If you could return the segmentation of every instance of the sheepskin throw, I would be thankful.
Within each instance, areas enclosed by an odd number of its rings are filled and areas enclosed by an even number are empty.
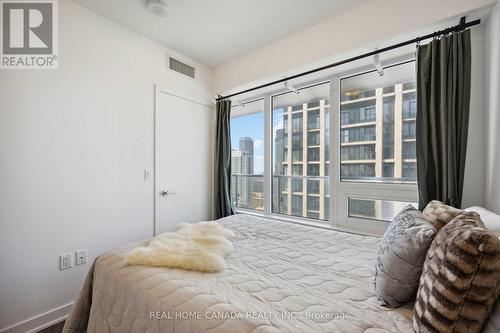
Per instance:
[[[175,268],[205,272],[216,272],[221,271],[227,268],[224,258],[233,251],[233,247],[230,238],[234,237],[234,233],[230,230],[224,228],[215,222],[202,222],[194,224],[185,223],[177,225],[177,231],[160,234],[151,240],[146,247],[135,248],[128,254],[127,261],[128,265],[142,265]]]
[[[424,217],[435,226],[435,228],[439,231],[443,226],[449,222],[454,218],[464,212],[464,211],[451,206],[449,206],[437,200],[432,200],[434,201],[429,202],[425,208],[423,212]]]
[[[500,240],[490,231],[486,230],[477,213],[467,212],[460,215],[444,226],[437,234],[428,251],[421,278],[413,315],[413,324],[416,332],[480,332],[483,325],[487,318],[500,291]]]
[[[418,288],[423,265],[426,258],[426,254],[437,232],[434,226],[429,222],[425,220],[422,213],[411,205],[408,205],[394,218],[384,235],[380,244],[375,269],[375,274],[374,283],[377,296],[381,304],[391,307],[396,307],[414,299]]]

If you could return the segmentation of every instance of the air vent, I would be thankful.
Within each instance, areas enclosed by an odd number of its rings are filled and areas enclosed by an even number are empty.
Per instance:
[[[169,69],[177,72],[181,74],[185,75],[194,79],[195,75],[195,68],[184,63],[174,58],[170,57],[169,58]]]

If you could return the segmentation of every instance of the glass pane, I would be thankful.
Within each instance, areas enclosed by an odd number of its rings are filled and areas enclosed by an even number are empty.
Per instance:
[[[348,198],[348,216],[361,218],[374,219],[384,221],[392,221],[395,216],[405,207],[410,204],[417,208],[418,203],[403,202],[386,200],[368,199]]]
[[[414,63],[410,62],[384,69],[384,76],[379,76],[377,72],[370,72],[347,78],[341,80],[340,125],[341,181],[350,181],[395,182],[416,183],[416,177],[415,132],[416,102]]]
[[[263,146],[264,132],[264,100],[258,100],[253,102],[242,105],[234,106],[231,111],[231,166],[232,170],[231,197],[235,207],[242,208],[259,210],[264,211],[264,192],[263,188],[264,156]]]
[[[273,213],[283,214],[322,220],[328,220],[329,210],[328,202],[330,195],[328,180],[329,156],[328,152],[329,146],[329,83],[323,83],[316,86],[300,89],[299,93],[290,92],[272,98],[273,154],[272,209]]]

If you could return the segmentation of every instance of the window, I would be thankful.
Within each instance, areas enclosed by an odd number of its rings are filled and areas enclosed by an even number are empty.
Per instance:
[[[293,134],[292,137],[292,146],[293,150],[301,150],[302,148],[302,144],[303,140],[302,135],[298,134]]]
[[[349,216],[353,217],[357,217],[380,220],[389,222],[404,208],[408,205],[412,205],[416,208],[419,208],[417,203],[384,200],[370,199],[348,198],[349,210]]]
[[[329,212],[325,202],[329,200],[328,189],[328,178],[326,170],[329,166],[328,154],[329,140],[329,112],[328,103],[330,86],[328,82],[301,89],[299,94],[291,92],[272,97],[272,115],[273,135],[276,139],[282,130],[287,126],[292,128],[293,136],[289,145],[293,148],[285,151],[283,142],[275,139],[272,152],[274,159],[272,190],[272,212],[282,214],[324,220],[328,220]],[[284,165],[288,165],[289,161],[292,162],[291,173],[285,173]],[[292,195],[283,190],[285,188],[284,183],[291,189]],[[284,199],[289,200],[286,206],[282,204]],[[303,123],[307,123],[307,129],[303,129]],[[287,158],[278,158],[286,154]]]
[[[294,149],[296,150],[292,150],[292,162],[301,162],[302,160],[302,149]]]
[[[394,176],[394,163],[384,163],[383,166],[383,177],[393,178]]]
[[[261,99],[232,108],[232,198],[237,208],[263,210],[265,214],[278,214],[347,226],[370,228],[374,226],[384,229],[395,214],[407,204],[418,201],[416,180],[417,174],[417,163],[415,147],[416,103],[416,93],[413,61],[384,67],[384,76],[379,76],[376,71],[370,69],[355,75],[346,74],[303,85],[291,83],[299,92],[279,92],[264,95]],[[334,92],[335,99],[331,100],[330,91]],[[268,128],[271,133],[264,133],[264,128]],[[264,155],[269,163],[264,166]],[[264,172],[270,172],[264,179]]]
[[[318,111],[311,111],[309,112],[308,113],[308,130],[316,130],[320,128],[320,112]]]
[[[296,113],[292,115],[292,131],[295,133],[302,133],[303,131],[302,120],[303,118],[301,114],[296,114]]]
[[[345,144],[351,143],[369,141],[375,141],[375,125],[370,125],[372,126],[358,127],[341,130],[341,137],[342,143],[347,143]]]
[[[412,165],[406,165],[405,159],[415,158],[415,132],[416,100],[414,80],[414,64],[412,62],[386,68],[383,77],[372,71],[349,77],[340,80],[341,99],[340,105],[341,181],[347,181],[398,182],[416,182],[416,174]],[[357,160],[363,160],[363,163],[352,164]],[[367,142],[373,143],[368,149]]]
[[[299,216],[303,216],[303,200],[302,195],[294,195],[296,194],[292,195],[291,210],[291,215]]]
[[[263,150],[264,128],[264,104],[262,99],[240,106],[236,106],[232,108],[231,127],[231,164],[232,170],[231,197],[235,207],[242,208],[260,210],[264,210],[264,181],[263,177],[264,167]]]
[[[310,164],[306,167],[308,168],[307,174],[310,176],[319,176],[320,174],[320,169],[319,164]]]
[[[363,100],[358,103],[347,102],[343,104],[347,107],[341,111],[341,125],[349,125],[370,122],[376,121],[375,120],[376,115],[375,110],[375,100],[371,100],[367,101]]]
[[[404,162],[403,164],[403,168],[402,177],[404,178],[413,179],[417,177],[417,167],[416,162]]]
[[[315,146],[320,145],[320,133],[318,132],[310,132],[312,133],[308,133],[307,137],[308,145],[309,146]]]
[[[383,97],[383,134],[382,132],[383,139],[383,144],[382,142],[383,150],[383,159],[390,159],[394,158],[394,123],[395,103],[395,99],[393,95],[389,97]]]
[[[415,139],[416,133],[416,125],[415,121],[404,121],[402,127],[403,125],[403,139]]]
[[[375,144],[364,144],[362,145],[346,146],[342,147],[341,152],[341,160],[344,161],[366,160],[370,160],[375,161]]]
[[[416,118],[417,107],[416,100],[416,93],[412,90],[411,92],[407,92],[403,91],[403,119],[406,120],[412,119]]]
[[[403,159],[416,159],[416,147],[414,143],[415,142],[403,142]]]

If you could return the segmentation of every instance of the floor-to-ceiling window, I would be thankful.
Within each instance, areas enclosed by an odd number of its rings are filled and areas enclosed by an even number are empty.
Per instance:
[[[271,97],[272,123],[272,135],[273,139],[272,152],[272,213],[283,214],[321,220],[329,220],[329,203],[330,197],[328,172],[329,166],[329,133],[330,107],[329,103],[330,95],[330,82],[326,82],[306,87],[293,92],[288,92]]]
[[[386,185],[384,191],[380,190],[380,196],[386,191],[391,192],[391,184],[400,184],[401,189],[407,188],[407,192],[416,191],[415,121],[416,117],[416,97],[414,67],[414,61],[385,68],[382,76],[375,71],[357,74],[340,79],[340,137],[341,143],[340,174],[341,188],[349,188],[349,183],[362,182],[366,188],[381,189]],[[383,200],[382,197],[377,198],[377,193],[371,194],[371,198],[367,198],[361,192],[347,195],[348,217],[382,220],[388,221],[408,203],[417,204],[400,200]],[[355,192],[356,186],[348,191]],[[370,184],[380,184],[376,188]]]
[[[268,215],[278,215],[336,224],[355,224],[359,222],[385,225],[403,206],[417,202],[415,140],[416,100],[414,61],[408,61],[384,67],[383,76],[372,70],[334,75],[321,80],[289,86],[274,93],[263,94],[260,99],[244,104],[237,102],[232,110],[232,165],[233,173],[232,196],[237,208],[259,210]]]
[[[236,208],[254,209],[260,211],[264,211],[264,103],[263,98],[246,103],[240,103],[233,106],[231,112],[231,165],[232,171],[231,192],[231,196],[233,203]]]
[[[416,96],[413,71],[414,63],[409,63],[385,69],[383,77],[376,72],[365,73],[345,78],[340,80],[341,144],[341,181],[347,181],[351,180],[373,182],[416,182],[416,174],[404,172],[403,164],[415,169],[416,164],[415,147]]]

